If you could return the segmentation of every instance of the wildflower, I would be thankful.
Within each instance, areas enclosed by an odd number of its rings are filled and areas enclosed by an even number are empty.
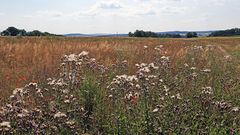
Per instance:
[[[207,86],[209,87],[205,87],[201,88],[204,90],[202,90],[202,94],[209,94],[209,95],[213,94],[213,90],[212,87],[211,87]]]
[[[0,123],[0,129],[3,128],[3,129],[8,131],[11,128],[10,122],[4,121],[2,123]],[[0,131],[2,131],[0,130]]]
[[[203,50],[203,46],[194,46],[194,48],[192,49],[197,50]]]
[[[239,111],[239,107],[233,107],[232,110],[234,112],[238,112]]]
[[[211,71],[211,69],[203,69],[202,71],[206,73],[212,72]]]
[[[142,87],[138,84],[136,84],[136,88],[139,89]]]
[[[166,60],[168,61],[169,59],[170,58],[166,56],[162,56],[161,59]]]
[[[184,65],[185,67],[189,67],[189,66],[186,62]]]
[[[169,90],[169,88],[165,85],[163,85],[165,93],[166,92],[170,91]]]
[[[155,113],[159,111],[161,107],[164,107],[161,105],[157,105],[156,108],[151,112]]]
[[[70,101],[71,100],[68,99],[64,100],[64,103],[70,103]]]
[[[88,55],[90,53],[86,51],[82,51],[79,55],[79,57],[84,57]]]
[[[155,113],[159,111],[159,110],[158,106],[157,108],[156,108],[151,112]]]
[[[21,95],[23,92],[23,88],[17,88],[13,91],[13,95],[15,95],[19,93]]]
[[[177,95],[176,93],[176,98],[180,100],[183,98],[179,95],[181,94],[179,92]]]
[[[164,100],[165,98],[164,97],[160,97],[160,100]]]
[[[28,87],[37,88],[38,86],[38,84],[34,82],[30,82],[29,84],[24,87]]]
[[[192,67],[189,69],[193,70],[196,70],[196,67]]]
[[[71,62],[76,61],[77,61],[77,56],[74,54],[70,54],[67,59],[67,61]]]
[[[149,66],[151,68],[156,70],[160,68],[159,67],[154,65],[154,63],[150,63]]]
[[[67,115],[66,114],[61,112],[57,112],[54,116],[54,118],[60,118],[67,117]]]
[[[144,49],[147,49],[148,47],[149,46],[144,46]]]
[[[135,94],[134,95],[130,97],[131,103],[135,104],[137,101],[138,96],[139,95]]]
[[[90,61],[92,62],[96,62],[96,59],[95,58],[91,58]]]
[[[112,98],[113,96],[114,95],[109,95],[108,98]]]
[[[150,72],[150,69],[147,67],[143,67],[145,68],[142,68],[138,71],[148,73]]]
[[[75,121],[73,120],[68,120],[70,121],[66,121],[66,124],[69,126],[73,126],[75,123]]]
[[[154,48],[154,49],[160,51],[163,46],[164,45],[159,45]]]
[[[231,57],[231,55],[225,55],[224,58],[226,59],[230,59]]]

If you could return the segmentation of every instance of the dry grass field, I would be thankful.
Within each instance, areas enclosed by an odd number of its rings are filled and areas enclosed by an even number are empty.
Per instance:
[[[171,56],[174,61],[177,61],[186,55],[190,46],[199,46],[216,45],[219,56],[232,55],[236,59],[240,59],[240,38],[214,38],[192,39],[155,39],[147,38],[143,39],[127,38],[65,38],[61,37],[57,38],[15,38],[17,37],[10,38],[0,37],[0,89],[0,99],[10,95],[15,87],[20,87],[31,81],[36,82],[40,82],[47,79],[47,78],[56,76],[60,59],[63,55],[68,54],[75,53],[77,54],[84,50],[89,52],[94,57],[104,65],[108,66],[115,62],[123,60],[127,60],[130,67],[130,73],[134,71],[134,64],[141,62],[150,62],[156,54],[154,47],[158,45],[164,45],[164,52],[166,56]],[[144,46],[149,46],[147,52],[143,50]],[[198,63],[200,64],[204,65],[204,63]]]
[[[58,132],[63,134],[76,132],[95,134],[100,133],[117,134],[135,133],[158,134],[163,133],[170,134],[177,133],[181,134],[194,133],[239,134],[240,115],[239,110],[240,102],[239,98],[240,94],[240,38],[236,37],[219,38],[167,39],[145,38],[113,38],[107,37],[91,38],[39,37],[26,38],[24,37],[0,37],[0,100],[2,105],[7,102],[9,97],[15,88],[23,87],[31,82],[39,86],[44,87],[48,82],[48,78],[58,78],[62,70],[60,65],[65,57],[72,58],[71,54],[79,54],[84,51],[89,52],[89,56],[96,59],[99,64],[109,68],[109,72],[106,75],[108,79],[104,80],[91,81],[91,76],[97,77],[100,73],[95,71],[93,73],[87,70],[82,71],[82,74],[88,74],[84,79],[88,80],[90,78],[89,82],[82,81],[80,86],[77,85],[75,89],[87,89],[96,94],[96,99],[94,97],[90,98],[84,92],[79,98],[79,102],[89,114],[83,118],[83,126],[80,127],[81,131],[71,129]],[[145,82],[147,79],[137,85],[143,89],[143,93],[139,92],[141,94],[138,106],[130,104],[126,108],[126,101],[122,102],[121,98],[115,99],[117,103],[97,98],[101,97],[115,98],[114,95],[126,95],[126,93],[116,92],[111,93],[113,89],[131,89],[125,85],[117,84],[117,79],[126,79],[128,75],[136,75],[137,79],[141,80],[140,72],[144,72],[143,75],[148,74],[157,75],[162,78],[164,85],[156,84],[153,79],[151,83]],[[143,65],[136,67],[136,64],[146,63],[153,63],[156,65],[159,60],[161,64],[156,67],[152,64],[148,64],[150,68],[162,69],[152,73]],[[22,131],[15,124],[16,131],[31,134],[36,132],[27,130]],[[106,110],[94,111],[89,106],[99,108],[100,104]],[[162,96],[156,96],[163,94],[157,89],[164,89],[166,97],[164,102]],[[70,119],[70,116],[66,116],[60,113],[55,113],[54,118],[63,116]],[[113,65],[126,64],[113,70],[110,70]],[[52,133],[50,129],[46,131],[42,129],[39,133],[47,132]],[[134,111],[138,111],[130,116],[131,112],[129,108]],[[134,98],[130,97],[131,102],[137,102]],[[152,96],[147,92],[150,87]],[[175,91],[168,94],[168,89]],[[61,112],[68,111],[61,107]],[[75,70],[75,66],[70,66],[70,68]],[[192,108],[192,110],[183,110],[187,108]],[[3,133],[11,132],[7,129]],[[91,91],[96,89],[102,92]],[[179,101],[172,100],[176,97]],[[113,105],[119,104],[118,108]],[[137,83],[132,81],[131,85]],[[170,94],[169,100],[166,96]],[[123,74],[122,78],[118,76]],[[59,128],[64,125],[60,124]],[[111,91],[107,91],[110,87]],[[214,96],[210,95],[214,92]],[[117,108],[115,111],[111,109]],[[170,63],[168,66],[168,59]],[[160,110],[163,108],[167,110]]]

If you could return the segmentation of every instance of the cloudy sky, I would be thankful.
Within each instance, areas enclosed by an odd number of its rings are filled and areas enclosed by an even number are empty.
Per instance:
[[[0,0],[0,32],[10,26],[15,26],[22,29],[31,30],[37,29],[38,30],[61,34],[70,33],[126,33],[130,31],[135,31],[136,29],[149,30],[157,32],[160,31],[183,30],[213,30],[240,27],[240,0]]]

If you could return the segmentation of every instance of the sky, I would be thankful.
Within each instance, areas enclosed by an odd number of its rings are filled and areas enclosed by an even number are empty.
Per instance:
[[[36,30],[45,31],[58,34],[77,33],[84,33],[88,34],[95,33],[126,33],[137,30],[135,29],[157,32],[179,30],[216,30],[240,27],[240,0],[0,0],[0,31],[4,31],[7,27],[12,26],[29,31],[32,30]]]

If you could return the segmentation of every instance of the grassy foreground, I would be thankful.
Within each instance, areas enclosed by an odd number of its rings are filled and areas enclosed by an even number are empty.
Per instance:
[[[240,38],[208,38],[188,39],[114,38],[59,38],[0,38],[0,95],[2,106],[0,113],[0,132],[6,134],[121,134],[125,135],[146,134],[240,134],[240,77]]]

